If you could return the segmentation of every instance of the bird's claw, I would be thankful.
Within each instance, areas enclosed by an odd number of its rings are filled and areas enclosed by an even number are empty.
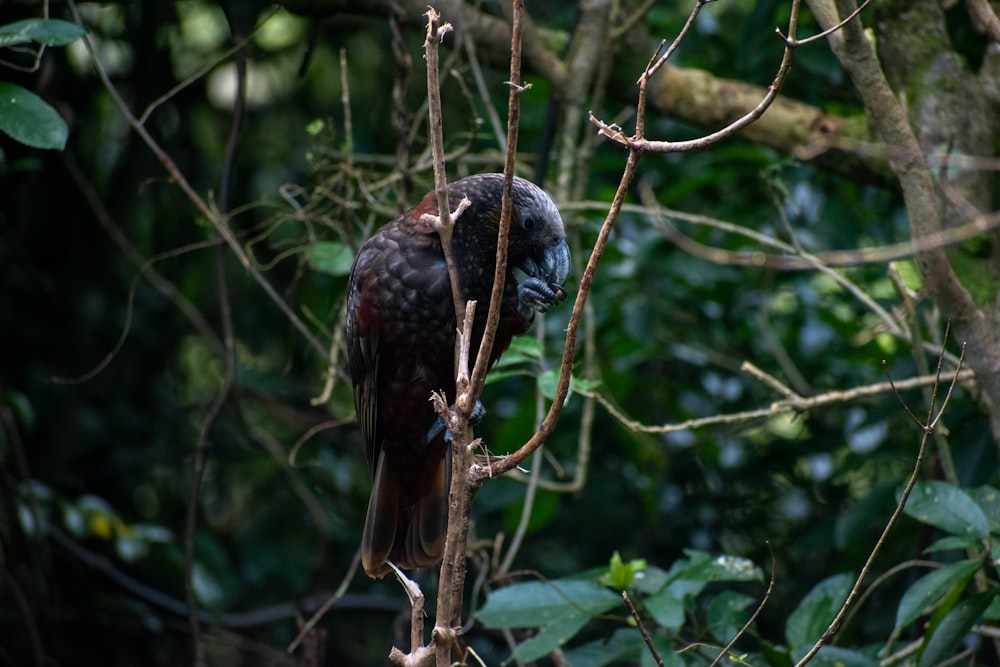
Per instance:
[[[439,415],[426,434],[426,443],[429,444],[444,432],[445,442],[451,443],[452,439],[452,434],[447,428],[443,419]],[[481,401],[477,400],[469,417],[469,425],[474,427],[478,425],[485,416],[487,411],[485,407]],[[454,404],[449,408],[454,410]]]
[[[518,297],[518,311],[526,319],[532,319],[535,311],[545,313],[548,308],[566,299],[567,294],[561,286],[549,284],[541,278],[532,276],[525,279],[517,285]]]

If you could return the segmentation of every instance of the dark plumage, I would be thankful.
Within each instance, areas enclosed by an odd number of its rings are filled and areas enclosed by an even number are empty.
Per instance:
[[[429,192],[416,207],[384,226],[362,246],[352,268],[348,290],[347,343],[356,407],[373,484],[362,543],[362,563],[369,576],[380,577],[389,572],[388,560],[403,568],[427,567],[439,561],[445,540],[449,475],[446,436],[429,400],[432,390],[445,390],[449,403],[454,401],[456,321],[449,277],[440,239],[432,223],[420,219],[423,214],[437,215],[436,196]],[[569,269],[569,252],[561,219],[553,202],[542,190],[524,179],[513,179],[514,208],[508,242],[508,268],[497,335],[489,362],[495,363],[514,336],[527,332],[536,312],[565,299],[563,288]],[[483,335],[493,281],[503,179],[503,174],[480,174],[449,184],[449,201],[454,208],[465,195],[472,203],[456,221],[452,244],[460,279],[462,300],[478,300],[471,350],[476,353]],[[529,276],[518,282],[515,267]]]

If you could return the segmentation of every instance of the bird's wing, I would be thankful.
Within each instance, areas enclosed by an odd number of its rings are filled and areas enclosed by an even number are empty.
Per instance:
[[[357,259],[351,278],[348,291],[347,343],[348,358],[353,387],[356,412],[363,439],[366,458],[370,470],[374,476],[381,439],[379,413],[379,395],[378,388],[380,369],[380,358],[378,329],[372,317],[373,308],[370,302],[368,273],[373,257],[362,250]]]

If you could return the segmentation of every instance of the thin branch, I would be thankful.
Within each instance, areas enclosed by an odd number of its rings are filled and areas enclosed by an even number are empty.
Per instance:
[[[433,159],[433,167],[438,210],[436,225],[447,263],[449,276],[453,290],[453,298],[456,321],[463,321],[465,303],[459,288],[459,274],[451,253],[451,241],[454,223],[448,196],[448,185],[444,159],[443,136],[443,124],[441,106],[439,72],[439,43],[452,28],[450,23],[440,23],[440,15],[429,5],[426,12],[427,24],[424,46],[427,74],[427,88],[429,115],[429,138]]]
[[[233,232],[228,226],[227,218],[212,207],[198,194],[170,156],[137,119],[110,78],[88,36],[84,36],[83,40],[102,83],[131,127],[135,131],[196,209],[209,220],[237,258],[242,266],[314,349],[321,358],[325,358],[326,349],[259,271],[255,269],[246,252]],[[82,20],[75,0],[68,0],[68,4],[73,14],[75,23],[82,27]]]
[[[622,590],[622,596],[623,600],[629,611],[644,641],[651,656],[659,667],[664,667],[664,663],[658,652],[653,644],[642,619],[631,600],[627,590]]]
[[[667,63],[686,36],[693,25],[704,6],[715,0],[696,0],[695,6],[689,15],[681,29],[669,47],[664,50],[665,40],[662,41],[650,61],[637,83],[648,82],[657,71]],[[641,129],[637,127],[637,135],[642,135]],[[642,113],[639,118],[642,119]]]
[[[22,617],[34,665],[38,667],[44,667],[50,662],[46,657],[41,637],[34,619],[34,614],[27,599],[13,574],[8,569],[5,564],[0,563],[0,582],[10,595]]]
[[[636,150],[630,150],[624,171],[610,209],[601,228],[581,280],[566,331],[566,340],[561,363],[559,380],[552,403],[538,430],[521,448],[508,456],[479,463],[472,472],[477,479],[503,474],[517,467],[539,446],[543,443],[554,430],[568,393],[579,327],[584,310],[584,305],[589,295],[600,262],[628,191],[634,178],[641,153]]]
[[[771,564],[769,581],[768,586],[763,597],[753,613],[741,628],[719,653],[708,667],[717,667],[723,657],[729,655],[734,645],[749,629],[756,620],[770,599],[773,592],[776,580],[776,561],[773,550],[769,542],[767,543],[768,549],[771,559]]]
[[[581,392],[585,395],[591,395],[614,417],[624,426],[635,432],[654,433],[668,433],[717,425],[741,423],[771,417],[778,413],[787,412],[803,412],[833,404],[843,403],[882,393],[932,385],[937,381],[937,375],[925,375],[894,382],[883,382],[866,385],[847,390],[833,390],[808,397],[788,398],[772,403],[770,407],[692,419],[672,424],[654,425],[647,425],[631,419],[603,395],[597,392]],[[958,382],[968,382],[975,378],[972,370],[955,370],[954,379]]]
[[[191,485],[187,507],[184,537],[184,556],[185,594],[188,607],[188,619],[193,647],[193,663],[198,667],[205,665],[205,650],[202,638],[194,580],[197,561],[195,551],[195,536],[200,508],[201,486],[207,461],[210,443],[210,433],[230,396],[235,383],[237,363],[235,338],[224,255],[221,246],[217,246],[214,254],[220,313],[223,331],[225,372],[223,382],[203,424],[197,440],[192,465]],[[245,52],[241,50],[234,54],[237,81],[235,99],[219,182],[219,201],[220,213],[225,214],[229,207],[229,193],[231,184],[232,168],[236,154],[245,106],[247,69]],[[232,31],[235,27],[231,16],[227,16]]]
[[[822,636],[818,638],[808,652],[797,662],[795,667],[802,667],[810,662],[827,640],[833,636],[858,597],[863,581],[867,576],[889,533],[901,515],[908,499],[918,479],[926,451],[928,441],[950,398],[952,390],[957,382],[966,346],[963,344],[958,367],[955,371],[940,409],[935,412],[933,397],[929,409],[927,424],[918,424],[922,430],[919,448],[912,471],[893,512],[872,549],[844,602]],[[933,393],[935,397],[939,386],[943,360],[939,358],[937,373],[938,382],[934,386]],[[908,414],[913,414],[903,403]]]
[[[872,0],[865,0],[859,6],[844,19],[819,33],[810,37],[802,39],[796,39],[792,37],[787,37],[777,28],[776,33],[785,40],[786,44],[793,48],[805,45],[827,38],[832,34],[842,29],[845,25],[856,17],[869,5]]]
[[[394,612],[398,607],[398,600],[386,597],[382,598],[369,595],[340,595],[328,592],[318,592],[302,600],[285,602],[246,611],[217,614],[206,611],[198,611],[202,623],[220,625],[227,628],[238,629],[258,627],[293,619],[301,612],[333,606],[344,609],[377,610],[383,612]],[[103,574],[135,598],[178,617],[185,617],[188,613],[185,601],[170,596],[150,586],[119,569],[110,559],[87,549],[56,527],[50,526],[46,536],[85,566]]]
[[[470,395],[466,405],[460,406],[464,414],[468,415],[482,391],[485,381],[499,320],[507,270],[507,244],[513,209],[512,199],[513,179],[515,173],[520,113],[520,95],[526,88],[521,85],[521,44],[523,28],[524,0],[512,0],[511,54],[508,102],[507,137],[498,239],[494,278],[486,324],[470,382]]]
[[[360,547],[355,553],[350,565],[347,570],[338,587],[316,611],[301,628],[298,634],[289,645],[285,651],[291,655],[309,633],[334,605],[339,600],[344,596],[356,572],[360,562]]]
[[[775,76],[765,95],[754,108],[725,127],[713,133],[692,140],[682,141],[663,141],[649,140],[644,137],[645,94],[640,94],[636,124],[636,133],[631,137],[627,137],[619,128],[611,126],[598,119],[591,112],[590,119],[599,129],[600,134],[611,140],[641,152],[681,152],[703,149],[733,135],[753,123],[767,110],[777,97],[790,69],[800,5],[800,0],[793,0],[788,26],[788,36],[785,40],[785,47]],[[644,72],[639,82],[646,82],[668,59],[703,5],[710,0],[698,0],[696,7],[680,35],[655,63],[650,64]]]
[[[436,621],[432,634],[432,644],[438,667],[448,667],[452,649],[455,645],[461,628],[460,620],[466,570],[466,546],[468,537],[471,500],[478,485],[468,480],[468,472],[472,464],[472,451],[477,443],[473,439],[467,416],[449,408],[443,395],[435,393],[432,398],[437,412],[445,422],[453,437],[447,532],[439,578]],[[458,368],[468,369],[468,357],[476,307],[476,301],[469,301],[464,308],[465,317],[459,343],[456,347],[463,356],[459,361]]]
[[[644,138],[644,120],[648,83],[655,70],[665,62],[679,43],[682,33],[657,61],[655,55],[639,80],[640,91],[637,106],[635,136],[626,139],[620,130],[613,130],[590,114],[591,121],[597,125],[600,133],[628,147],[629,153],[614,199],[596,240],[581,281],[569,322],[560,372],[560,377],[552,404],[538,431],[516,452],[486,465],[478,465],[473,474],[478,480],[490,475],[504,473],[520,465],[553,431],[567,397],[579,325],[591,287],[610,235],[635,176],[639,159],[643,153],[655,145]],[[786,46],[779,70],[765,98],[754,111],[725,129],[696,142],[677,142],[673,144],[676,150],[691,150],[704,147],[751,123],[763,113],[776,96],[790,66],[791,47]],[[788,34],[794,37],[800,1],[793,0]],[[692,11],[694,17],[700,11],[706,0],[699,0]]]
[[[137,270],[130,289],[126,309],[126,322],[118,340],[105,358],[97,366],[81,376],[73,378],[52,378],[57,383],[85,381],[103,370],[127,339],[137,283],[140,278],[144,278],[177,308],[208,345],[217,357],[222,358],[225,352],[222,342],[202,313],[175,285],[156,270],[155,265],[165,259],[177,257],[192,251],[211,247],[221,242],[218,238],[201,241],[145,258],[125,234],[95,190],[89,178],[80,167],[72,152],[68,150],[64,153],[64,164],[71,178],[77,186],[98,223],[126,258]]]
[[[684,251],[715,263],[737,266],[745,266],[790,271],[814,269],[819,263],[829,267],[846,267],[888,262],[894,260],[912,258],[922,253],[965,242],[1000,227],[1000,211],[989,214],[980,213],[960,224],[922,235],[897,243],[868,248],[862,248],[781,255],[770,254],[757,250],[745,250],[733,251],[704,245],[684,235],[675,229],[661,228],[669,239]]]

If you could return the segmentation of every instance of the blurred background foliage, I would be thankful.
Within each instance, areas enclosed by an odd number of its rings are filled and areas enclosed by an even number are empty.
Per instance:
[[[194,593],[206,614],[210,664],[282,664],[300,614],[308,615],[341,583],[357,548],[369,487],[338,337],[349,261],[362,238],[429,190],[421,30],[405,24],[401,32],[411,71],[400,69],[387,17],[338,15],[322,20],[251,2],[81,3],[83,22],[117,90],[137,114],[159,99],[144,123],[197,191],[218,204],[235,94],[232,36],[247,40],[246,112],[228,186],[229,223],[260,271],[333,355],[332,391],[320,401],[328,375],[326,356],[308,344],[234,258],[128,125],[99,80],[83,42],[45,52],[38,71],[0,70],[56,107],[71,127],[66,152],[35,151],[0,136],[0,320],[3,324],[0,552],[0,664],[30,664],[40,646],[53,664],[178,664],[190,660],[184,606],[184,538],[195,448],[225,376],[221,303],[230,307],[237,362],[233,392],[210,427],[195,539]],[[766,568],[774,552],[777,588],[758,622],[760,636],[781,637],[788,615],[817,581],[859,569],[894,505],[894,494],[912,466],[921,433],[889,393],[805,413],[659,435],[632,431],[603,408],[574,395],[548,448],[547,479],[573,478],[581,427],[593,409],[590,459],[583,488],[572,495],[540,489],[515,567],[555,578],[607,564],[614,551],[667,568],[688,549],[742,556]],[[591,295],[591,359],[580,351],[577,372],[629,418],[651,425],[765,407],[781,396],[739,368],[748,360],[804,395],[876,382],[915,375],[936,362],[886,332],[871,311],[821,272],[784,272],[714,264],[676,249],[645,213],[623,213]],[[661,206],[722,219],[813,249],[872,247],[905,239],[908,231],[898,192],[837,176],[741,139],[701,152],[646,157],[640,171]],[[678,53],[675,64],[765,86],[780,55],[772,29],[787,19],[788,3],[744,1],[712,4]],[[345,597],[323,619],[329,664],[380,664],[409,612],[398,585],[357,576]],[[502,169],[502,155],[466,56],[449,48],[444,104],[451,175]],[[491,412],[477,432],[493,453],[515,450],[534,430],[536,398],[533,369],[489,384],[483,399]],[[984,418],[962,390],[957,390],[943,422],[962,486],[997,485],[997,452]],[[825,44],[800,49],[785,93],[833,112],[856,115],[860,104]],[[552,102],[546,82],[526,74],[533,88],[522,96],[521,156],[526,176],[538,169],[554,179],[549,122]],[[518,525],[524,481],[500,479],[486,484],[474,503],[474,532],[487,548]],[[898,597],[917,575],[903,574],[877,589],[849,630],[856,646],[887,636]],[[624,162],[621,149],[595,139],[583,201],[610,202]],[[599,206],[566,205],[578,275],[606,211]],[[919,555],[932,539],[916,520],[904,518],[879,559],[887,566]],[[842,270],[887,310],[902,307],[883,263]],[[674,36],[690,10],[686,3],[659,3],[647,16],[650,36]],[[542,365],[556,364],[569,307],[545,317]],[[696,241],[734,251],[751,244],[712,227],[677,222]],[[536,22],[556,32],[574,28],[573,3],[551,3],[535,13]],[[507,71],[484,68],[492,109],[504,119]],[[665,118],[650,118],[650,136],[682,139],[699,131]],[[489,665],[510,654],[499,635],[483,632],[474,641]],[[924,337],[940,342],[944,328],[931,302],[918,303]],[[39,15],[39,2],[0,6],[0,24]],[[926,411],[928,393],[913,389],[902,395],[918,415]],[[154,272],[178,291],[169,298],[146,279]],[[614,118],[622,109],[606,100],[595,115]],[[911,264],[899,264],[912,289],[920,285]],[[199,312],[205,326],[195,326],[182,308]],[[406,93],[394,101],[393,82],[402,80]],[[760,599],[760,583],[738,589]],[[941,477],[933,459],[924,472]],[[58,3],[52,14],[72,18]]]

